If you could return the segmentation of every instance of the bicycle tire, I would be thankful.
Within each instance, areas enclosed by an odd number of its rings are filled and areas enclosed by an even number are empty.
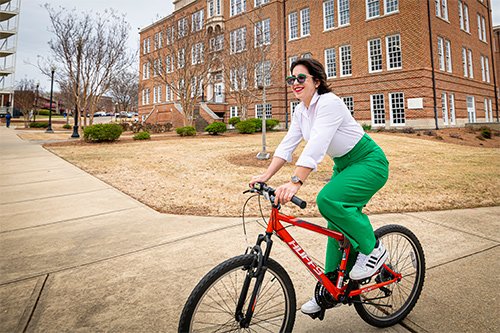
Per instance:
[[[384,245],[388,253],[388,258],[385,263],[395,271],[402,274],[401,281],[384,286],[391,291],[390,297],[385,297],[383,290],[377,289],[361,295],[353,297],[355,309],[362,319],[369,324],[378,327],[388,327],[396,324],[403,320],[410,312],[418,301],[423,287],[425,276],[425,260],[422,247],[416,236],[408,229],[399,225],[388,225],[380,228],[375,231],[375,235]],[[361,301],[378,297],[384,297],[373,302],[386,306],[363,303],[358,303]],[[388,277],[383,275],[384,273],[382,269],[378,276],[379,281]]]
[[[296,300],[294,287],[288,274],[281,265],[272,259],[267,260],[267,269],[259,293],[257,302],[249,328],[241,328],[239,323],[235,318],[235,310],[248,269],[255,271],[254,254],[248,254],[229,259],[212,269],[196,286],[187,300],[181,315],[178,332],[242,332],[249,331],[256,332],[260,331],[271,332],[291,332],[294,324],[296,312]],[[248,304],[248,300],[253,290],[255,279],[253,277],[243,309],[246,311]]]

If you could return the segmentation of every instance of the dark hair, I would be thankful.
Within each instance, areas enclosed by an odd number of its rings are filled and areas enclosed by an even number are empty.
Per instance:
[[[290,69],[290,73],[292,73],[294,68],[299,65],[302,65],[306,67],[310,75],[312,75],[314,80],[321,82],[318,88],[318,94],[324,94],[332,91],[327,81],[327,76],[323,65],[317,60],[309,58],[299,58],[292,63]]]

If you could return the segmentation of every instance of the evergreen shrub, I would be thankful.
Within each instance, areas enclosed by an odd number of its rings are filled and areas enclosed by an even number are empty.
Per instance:
[[[227,131],[227,126],[225,123],[219,122],[214,122],[205,128],[205,132],[207,132],[213,135],[217,135],[219,133],[223,133]]]
[[[90,126],[86,127],[83,132],[84,138],[90,141],[102,142],[103,141],[113,141],[119,138],[123,131],[123,127],[117,124],[97,124]]]
[[[239,134],[250,134],[255,132],[256,130],[255,126],[255,122],[250,119],[247,120],[243,121],[242,121],[236,124],[236,128]]]
[[[151,137],[150,133],[145,131],[146,132],[140,132],[136,133],[133,137],[134,140],[147,140],[151,139]]]

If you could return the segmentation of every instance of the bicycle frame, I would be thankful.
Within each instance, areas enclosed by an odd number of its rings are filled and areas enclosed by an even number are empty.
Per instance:
[[[274,233],[285,243],[289,246],[292,251],[335,299],[342,302],[347,302],[348,298],[352,296],[356,296],[401,280],[402,275],[393,271],[391,268],[384,263],[383,267],[395,277],[391,280],[379,283],[363,288],[355,290],[348,290],[348,285],[343,286],[344,277],[351,246],[349,245],[346,249],[342,248],[342,258],[336,283],[335,286],[315,262],[309,257],[305,251],[295,240],[280,222],[284,222],[302,228],[336,239],[340,242],[344,241],[345,237],[342,233],[331,230],[291,216],[280,213],[277,206],[273,204],[272,213],[267,226],[266,233],[270,236]]]

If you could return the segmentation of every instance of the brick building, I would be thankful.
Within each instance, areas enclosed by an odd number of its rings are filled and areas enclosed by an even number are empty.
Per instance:
[[[332,90],[344,100],[358,122],[389,128],[409,126],[416,128],[457,127],[472,122],[498,122],[498,74],[499,58],[498,29],[494,33],[491,23],[491,8],[489,0],[436,0],[432,1],[360,0],[301,1],[290,0],[176,0],[174,12],[140,31],[141,42],[139,112],[147,122],[172,122],[174,127],[183,126],[183,111],[178,98],[169,86],[157,78],[155,70],[165,71],[167,76],[179,69],[180,54],[163,56],[160,50],[181,40],[180,31],[195,31],[201,26],[206,34],[200,36],[202,60],[217,57],[221,60],[212,64],[204,77],[195,82],[201,83],[196,94],[194,119],[198,129],[216,120],[226,121],[239,113],[238,101],[230,95],[232,71],[225,59],[227,54],[239,54],[243,57],[258,45],[272,44],[276,52],[251,71],[245,70],[249,84],[260,97],[262,84],[255,83],[259,68],[270,68],[270,74],[261,72],[260,82],[266,87],[265,105],[262,100],[256,99],[248,106],[248,117],[261,117],[265,109],[266,117],[279,118],[283,127],[289,122],[297,103],[291,90],[284,84],[290,63],[298,57],[313,57],[324,63]],[[194,59],[185,66],[196,66],[194,51],[188,58],[182,50],[182,59]]]

